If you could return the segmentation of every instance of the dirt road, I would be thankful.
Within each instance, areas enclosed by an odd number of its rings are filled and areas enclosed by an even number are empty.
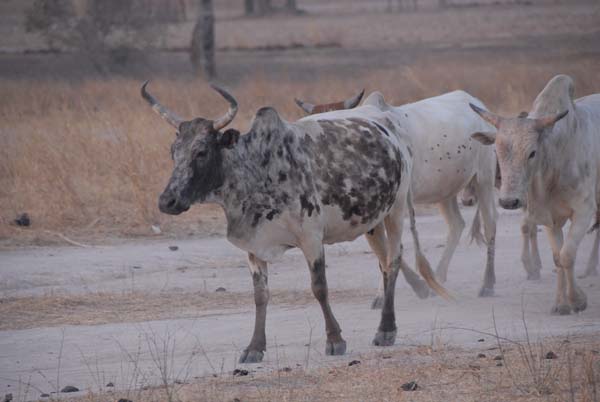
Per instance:
[[[159,383],[163,375],[172,382],[227,372],[239,366],[235,361],[251,336],[254,317],[250,278],[245,265],[245,255],[221,237],[194,240],[131,241],[118,245],[86,249],[73,247],[20,249],[0,252],[0,307],[13,304],[15,308],[3,310],[0,337],[0,393],[12,393],[32,399],[66,385],[73,385],[82,390],[106,390],[105,384],[112,382],[117,388],[126,389]],[[552,270],[552,259],[544,233],[540,233],[543,268],[541,281],[526,281],[520,262],[519,214],[501,211],[497,241],[497,275],[496,296],[484,299],[476,298],[483,271],[485,249],[468,244],[465,236],[450,266],[448,288],[457,298],[452,304],[437,297],[419,301],[402,279],[398,284],[396,303],[399,335],[394,349],[435,341],[468,348],[477,346],[478,338],[492,343],[493,337],[473,331],[493,332],[492,311],[495,315],[500,335],[516,339],[523,336],[522,310],[532,337],[563,336],[570,334],[591,334],[600,332],[600,278],[581,279],[579,284],[588,295],[588,309],[581,314],[562,317],[550,316],[549,312],[554,299],[556,277]],[[344,363],[363,354],[384,351],[370,344],[379,320],[379,312],[370,310],[370,300],[377,287],[379,276],[375,260],[363,238],[327,248],[328,281],[332,290],[332,304],[348,344],[348,354],[340,357],[324,356],[324,332],[322,316],[317,303],[310,298],[308,273],[301,254],[295,249],[270,268],[270,287],[275,295],[269,309],[267,327],[268,349],[263,363],[244,367],[256,371],[299,366],[319,367]],[[418,218],[418,226],[427,255],[434,266],[441,254],[446,227],[439,216]],[[592,236],[587,236],[580,248],[576,268],[580,274],[584,269],[591,247]],[[35,315],[58,297],[61,301],[51,320],[44,314]],[[102,313],[102,299],[115,297],[116,302]],[[141,295],[140,303],[123,309],[118,306]],[[153,305],[147,301],[174,295],[181,295]],[[65,322],[89,322],[98,325],[61,325]],[[470,223],[474,209],[466,209],[466,221]],[[412,245],[408,239],[404,248],[412,256]],[[25,323],[26,316],[38,317]],[[194,303],[184,304],[188,296]],[[214,292],[221,286],[226,292]]]

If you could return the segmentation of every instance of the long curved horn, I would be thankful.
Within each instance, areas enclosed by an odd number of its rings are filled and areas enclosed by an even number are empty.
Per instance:
[[[315,107],[315,105],[303,101],[296,98],[294,98],[296,104],[308,114],[312,114]]]
[[[351,109],[357,106],[360,102],[364,94],[364,89],[362,89],[360,93],[353,97],[344,101],[343,103],[344,107],[344,109]]]
[[[498,128],[502,119],[502,117],[493,113],[483,109],[471,103],[469,103],[469,105],[474,112],[475,112],[479,115],[486,121],[495,127]]]
[[[228,111],[224,115],[213,122],[213,128],[218,131],[228,125],[234,118],[238,110],[238,104],[236,100],[233,96],[223,89],[213,84],[210,86],[228,101],[230,105]]]
[[[151,94],[146,91],[146,87],[149,83],[149,79],[142,84],[141,90],[141,95],[150,105],[154,111],[158,114],[166,121],[171,125],[177,129],[179,129],[180,124],[185,120],[183,119],[172,112],[158,102]]]

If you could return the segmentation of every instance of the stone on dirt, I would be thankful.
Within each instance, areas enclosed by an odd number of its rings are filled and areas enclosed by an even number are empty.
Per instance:
[[[418,384],[414,381],[412,381],[401,385],[401,388],[405,391],[414,391],[418,389]]]
[[[77,387],[69,385],[67,385],[61,389],[61,393],[65,393],[78,392],[79,390]]]

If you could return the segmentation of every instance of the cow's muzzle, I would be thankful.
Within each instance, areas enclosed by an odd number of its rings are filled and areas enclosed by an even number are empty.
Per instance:
[[[188,210],[190,208],[190,204],[179,199],[171,192],[163,192],[159,198],[159,210],[164,213],[173,215],[177,215]]]
[[[511,210],[515,209],[520,208],[523,204],[521,200],[517,198],[499,198],[499,203],[502,208]]]

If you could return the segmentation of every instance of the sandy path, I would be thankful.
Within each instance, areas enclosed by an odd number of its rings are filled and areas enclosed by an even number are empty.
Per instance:
[[[240,351],[246,346],[253,328],[253,305],[223,309],[216,306],[202,310],[193,318],[83,326],[49,327],[0,331],[0,392],[24,393],[24,385],[19,392],[19,380],[38,388],[29,390],[28,397],[34,398],[55,388],[60,350],[63,343],[59,379],[60,385],[74,385],[82,389],[98,389],[110,382],[123,389],[157,383],[160,376],[153,354],[166,352],[171,381],[232,371]],[[529,328],[534,337],[600,332],[600,278],[583,279],[579,283],[588,296],[588,308],[583,314],[551,318],[549,311],[554,299],[555,281],[548,244],[542,232],[540,242],[544,267],[541,281],[527,282],[520,263],[519,214],[501,212],[497,241],[497,297],[482,299],[476,297],[482,277],[484,250],[463,240],[451,264],[447,288],[458,298],[454,304],[436,298],[420,300],[399,279],[396,302],[399,337],[395,349],[410,344],[429,344],[433,339],[452,345],[475,347],[480,337],[491,343],[492,337],[450,327],[460,327],[491,332],[493,308],[501,336],[522,337],[521,304],[522,298]],[[132,290],[150,293],[196,291],[212,292],[221,285],[229,292],[247,295],[251,287],[244,254],[219,237],[198,240],[130,242],[122,245],[89,249],[67,248],[40,248],[0,252],[0,292],[4,297],[41,296],[59,292],[74,296],[98,291],[125,294]],[[370,299],[364,292],[355,298],[344,296],[331,302],[348,344],[349,353],[342,357],[323,357],[324,341],[323,319],[317,303],[275,304],[269,308],[267,328],[268,349],[263,364],[246,366],[254,371],[307,364],[312,367],[346,362],[364,353],[386,351],[370,345],[380,314],[369,309]],[[376,289],[379,277],[374,258],[362,237],[354,242],[327,247],[328,279],[331,288],[340,292],[366,287]],[[270,286],[272,290],[308,291],[308,274],[301,254],[294,250],[270,268]],[[440,258],[445,227],[440,217],[419,217],[419,229],[426,253],[433,265]],[[580,250],[576,271],[583,272],[591,247],[592,237],[587,235]],[[470,224],[473,212],[465,210],[466,220]],[[405,250],[412,256],[412,246],[408,241]],[[178,245],[178,251],[170,251],[168,245]]]

